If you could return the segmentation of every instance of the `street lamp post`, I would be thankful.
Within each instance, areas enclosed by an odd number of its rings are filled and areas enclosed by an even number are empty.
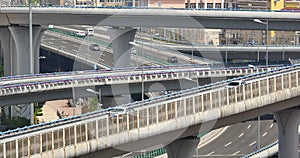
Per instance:
[[[33,53],[33,45],[32,28],[32,2],[33,1],[29,0],[29,55],[30,69],[30,73],[33,74],[34,74],[34,62],[35,64]],[[30,114],[31,112],[30,124],[34,124],[34,103],[31,103],[31,110]]]
[[[268,63],[269,63],[268,59],[269,61],[268,46],[268,37],[269,25],[268,20],[267,18],[265,22],[264,22],[259,19],[253,19],[254,22],[266,25],[266,31],[265,36],[266,34],[265,38],[266,52],[265,58],[266,62],[266,77],[268,77]],[[258,144],[257,146],[259,150],[260,148],[260,115],[258,118]],[[267,79],[267,89],[269,89],[268,84],[268,78]]]
[[[268,68],[268,61],[269,63],[268,59],[269,61],[268,46],[268,32],[269,28],[268,19],[266,19],[266,22],[264,22],[258,19],[254,19],[253,21],[257,23],[263,24],[266,25],[266,31],[265,36],[266,34],[265,38],[266,50],[266,57],[265,55],[266,63],[266,68]]]
[[[141,98],[143,102],[144,100],[144,78],[143,80],[144,76],[144,64],[143,66],[144,62],[144,57],[143,48],[143,44],[141,48],[142,58],[142,72],[141,76],[142,80],[142,91]],[[136,47],[137,46],[139,45],[135,42],[131,41],[130,40],[129,44]]]
[[[160,40],[161,42],[160,38],[159,41],[158,54],[160,51]],[[153,35],[156,36],[157,36],[157,37],[161,34],[157,33]],[[152,39],[153,39],[153,38],[152,37]]]

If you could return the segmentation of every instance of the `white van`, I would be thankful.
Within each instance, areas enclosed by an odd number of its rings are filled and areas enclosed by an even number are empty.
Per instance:
[[[94,28],[86,28],[85,33],[87,36],[93,36],[94,34]]]

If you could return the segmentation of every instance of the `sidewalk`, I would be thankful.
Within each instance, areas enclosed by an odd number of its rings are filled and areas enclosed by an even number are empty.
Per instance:
[[[46,122],[53,121],[59,119],[59,115],[58,117],[57,112],[58,111],[66,117],[70,116],[77,115],[81,114],[81,107],[69,107],[67,104],[68,100],[57,100],[53,101],[48,101],[44,104],[42,108],[43,116],[37,116],[39,122]]]

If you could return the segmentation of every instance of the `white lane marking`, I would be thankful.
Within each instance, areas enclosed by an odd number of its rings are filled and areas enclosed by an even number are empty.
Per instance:
[[[231,155],[235,155],[241,152],[239,151],[236,152]]]
[[[248,130],[251,126],[251,125],[250,123],[247,128]]]
[[[243,133],[241,133],[238,137],[240,138],[241,137],[245,134]]]
[[[66,41],[62,41],[62,43],[67,44],[67,42]]]
[[[207,154],[207,156],[211,155],[216,152],[214,151],[210,152],[212,153]]]
[[[64,48],[66,47],[62,45],[59,47]]]
[[[270,128],[272,128],[274,124],[272,123],[270,126]]]
[[[73,49],[72,50],[72,51],[77,52],[77,50]]]
[[[54,43],[50,41],[48,43],[53,45]]]
[[[98,60],[100,61],[104,61],[104,59],[99,58]]]
[[[230,142],[225,145],[224,146],[226,147],[231,144],[233,143],[231,142]]]
[[[262,135],[263,137],[267,135],[267,132],[266,132]]]
[[[251,146],[252,146],[257,142],[255,141],[250,144],[248,145]]]
[[[55,40],[55,39],[50,37],[51,40]]]
[[[76,45],[72,45],[77,48],[80,46]]]

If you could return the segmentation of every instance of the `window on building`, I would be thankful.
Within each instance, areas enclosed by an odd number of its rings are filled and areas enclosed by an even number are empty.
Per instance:
[[[199,6],[197,7],[201,8],[204,8],[204,3],[200,3],[198,4]]]
[[[215,8],[221,8],[221,3],[216,3]]]
[[[207,8],[213,8],[213,3],[207,3]]]

